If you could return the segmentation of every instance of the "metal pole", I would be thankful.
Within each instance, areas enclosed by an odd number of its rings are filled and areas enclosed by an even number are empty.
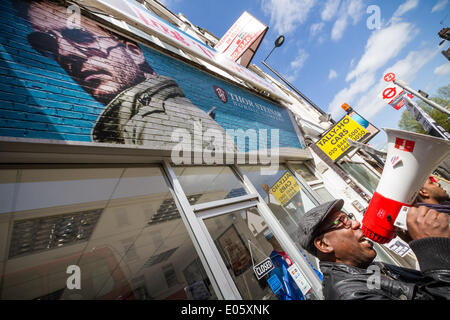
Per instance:
[[[435,102],[431,100],[426,98],[420,94],[416,91],[406,86],[406,84],[402,81],[400,81],[394,80],[393,83],[399,86],[405,90],[409,92],[422,100],[426,103],[444,113],[445,113],[450,116],[450,111],[441,106]]]
[[[268,55],[264,60],[265,62],[267,60],[269,56],[270,56],[276,47],[275,45]]]
[[[265,66],[278,77],[301,97],[306,101],[315,109],[321,113],[323,115],[327,116],[327,114],[320,108],[316,105],[308,98],[303,94],[288,81],[282,76],[268,65],[263,61],[262,60],[262,64]],[[335,121],[334,120],[330,118],[330,120],[334,125]]]

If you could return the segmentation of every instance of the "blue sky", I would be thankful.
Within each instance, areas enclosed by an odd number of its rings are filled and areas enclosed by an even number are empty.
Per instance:
[[[195,24],[208,30],[220,38],[245,10],[254,16],[269,27],[269,31],[252,62],[270,73],[261,63],[273,47],[274,40],[281,34],[285,35],[286,40],[282,47],[276,49],[268,59],[267,63],[287,78],[303,93],[337,120],[345,114],[340,107],[344,101],[379,128],[397,128],[400,117],[403,110],[397,111],[383,102],[377,95],[389,84],[383,81],[383,75],[388,71],[396,73],[398,79],[405,81],[414,89],[420,89],[432,95],[436,93],[438,88],[450,84],[450,63],[440,52],[449,47],[449,41],[439,47],[440,39],[437,34],[442,28],[450,26],[450,0],[442,0],[252,0],[161,0],[173,13],[182,13]],[[387,138],[382,130],[370,143],[374,146],[380,148],[384,146]],[[379,29],[368,28],[374,21],[374,11],[367,8],[374,4],[380,13]]]

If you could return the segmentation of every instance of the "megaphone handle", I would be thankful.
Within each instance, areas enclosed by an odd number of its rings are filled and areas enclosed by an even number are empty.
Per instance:
[[[410,207],[411,206],[403,206],[400,210],[394,223],[395,226],[407,231],[407,225],[406,221],[407,213]]]

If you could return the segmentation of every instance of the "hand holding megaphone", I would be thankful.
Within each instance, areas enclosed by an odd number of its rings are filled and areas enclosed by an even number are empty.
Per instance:
[[[424,206],[418,207],[411,207],[408,211],[406,220],[409,236],[414,240],[425,238],[434,237],[441,237],[450,238],[449,214],[444,213],[440,213],[434,210]]]

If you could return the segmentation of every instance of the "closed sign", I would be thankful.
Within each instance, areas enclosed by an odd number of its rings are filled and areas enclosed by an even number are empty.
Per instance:
[[[265,276],[267,274],[274,269],[274,266],[270,258],[269,257],[267,258],[258,264],[253,267],[254,271],[255,274],[258,280]]]

